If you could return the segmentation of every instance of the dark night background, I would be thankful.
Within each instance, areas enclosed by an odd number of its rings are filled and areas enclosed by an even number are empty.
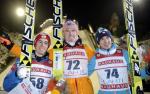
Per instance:
[[[87,28],[87,24],[91,24],[95,31],[97,27],[108,24],[111,16],[113,12],[117,12],[119,16],[121,25],[124,25],[123,9],[122,4],[122,0],[63,0],[63,14],[68,16],[68,18],[75,19],[79,21],[79,23],[80,27],[85,28]],[[22,16],[22,18],[17,16],[15,13],[15,9],[18,7],[24,7],[25,5],[25,0],[1,0],[0,3],[0,26],[4,26],[5,27],[11,32],[18,32],[22,33],[24,30],[24,25],[23,27],[24,20]],[[137,39],[140,40],[150,39],[150,26],[149,28],[150,20],[150,8],[149,3],[150,5],[150,0],[140,0],[140,2],[138,3],[134,3],[134,11],[135,25],[136,29]],[[52,14],[52,0],[39,0],[37,1],[36,14],[36,22],[35,29],[45,20],[53,17]]]

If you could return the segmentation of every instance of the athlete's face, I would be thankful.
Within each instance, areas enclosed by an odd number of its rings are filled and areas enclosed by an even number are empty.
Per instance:
[[[35,51],[37,56],[42,57],[44,55],[45,55],[46,52],[48,48],[48,40],[44,38],[42,38],[38,40],[36,44]]]
[[[70,42],[76,42],[78,38],[78,28],[74,26],[70,26],[66,27],[64,30],[63,28],[63,33],[65,41]]]
[[[104,49],[108,50],[107,49],[111,48],[112,44],[112,42],[111,38],[107,36],[103,36],[100,40],[99,42],[100,48]]]

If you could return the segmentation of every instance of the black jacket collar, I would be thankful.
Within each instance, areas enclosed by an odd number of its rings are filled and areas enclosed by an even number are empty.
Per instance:
[[[49,53],[47,51],[46,54],[44,56],[40,57],[36,56],[35,51],[36,50],[33,50],[32,55],[32,59],[37,61],[40,62],[44,60],[47,60],[49,55]]]

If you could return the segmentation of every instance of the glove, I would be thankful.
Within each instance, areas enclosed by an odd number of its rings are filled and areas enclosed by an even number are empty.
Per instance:
[[[150,62],[150,54],[147,54],[143,56],[144,61],[148,63]]]
[[[57,80],[55,78],[51,78],[48,84],[47,89],[47,93],[45,94],[61,94],[59,90],[57,88],[56,83],[57,85]]]
[[[47,91],[52,91],[56,86],[57,80],[55,78],[51,78],[49,82],[47,87]]]
[[[6,48],[10,50],[12,48],[14,44],[11,40],[8,34],[2,31],[0,31],[0,43],[6,47]]]
[[[149,49],[147,54],[144,55],[143,58],[146,63],[147,63],[146,72],[149,76],[150,74],[150,49]]]
[[[56,85],[57,86],[59,87],[65,84],[65,80],[61,79],[60,81],[59,79]]]
[[[52,78],[49,82],[48,84],[47,93],[45,94],[61,94],[61,92],[64,92],[65,88],[66,84],[65,86],[65,81],[63,80],[58,80],[57,82],[56,78]]]
[[[63,92],[65,90],[65,86],[66,86],[65,80],[61,79],[62,80],[58,80],[56,84],[56,88],[61,92]]]
[[[21,79],[26,78],[30,76],[30,72],[28,68],[27,69],[25,65],[21,65],[18,69],[17,72],[17,76]]]

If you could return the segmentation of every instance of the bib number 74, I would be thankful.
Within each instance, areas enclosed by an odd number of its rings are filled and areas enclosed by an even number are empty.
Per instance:
[[[119,76],[118,70],[116,69],[105,69],[107,70],[103,70],[107,73],[107,77],[105,78],[110,79],[110,77],[113,77],[118,78]]]

